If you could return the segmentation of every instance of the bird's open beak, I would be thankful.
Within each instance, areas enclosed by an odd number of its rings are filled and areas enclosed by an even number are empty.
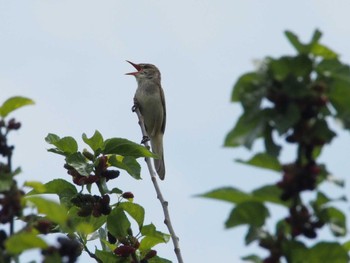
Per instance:
[[[134,76],[139,73],[142,69],[139,65],[127,60],[126,61],[132,65],[137,71],[135,72],[126,73],[125,75],[134,75]]]

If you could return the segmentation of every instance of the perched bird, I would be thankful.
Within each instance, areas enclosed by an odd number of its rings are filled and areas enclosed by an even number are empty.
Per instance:
[[[125,74],[135,76],[138,86],[134,98],[134,105],[139,108],[144,120],[146,130],[151,143],[152,151],[159,156],[159,159],[154,159],[155,168],[160,179],[164,181],[165,173],[164,155],[163,146],[163,138],[166,122],[166,110],[164,94],[161,84],[161,74],[157,67],[151,64],[136,64],[127,60],[137,71],[135,72],[127,73]]]

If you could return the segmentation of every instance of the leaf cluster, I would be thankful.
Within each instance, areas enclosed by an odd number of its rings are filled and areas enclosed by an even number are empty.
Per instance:
[[[20,254],[30,249],[40,249],[43,257],[42,262],[58,263],[63,262],[75,263],[83,251],[97,262],[128,262],[157,263],[170,261],[158,256],[154,247],[160,243],[169,242],[170,236],[158,230],[154,224],[145,224],[145,210],[140,204],[134,203],[134,194],[116,187],[109,189],[108,182],[128,173],[133,179],[141,179],[141,169],[137,158],[146,157],[157,157],[143,146],[122,138],[116,138],[104,139],[100,132],[96,131],[90,138],[83,133],[82,139],[90,149],[79,150],[78,143],[73,137],[67,136],[62,138],[54,134],[48,134],[45,139],[52,147],[48,151],[63,156],[65,160],[64,168],[67,172],[67,179],[55,179],[46,183],[35,181],[27,181],[24,186],[31,189],[26,195],[22,189],[18,188],[15,178],[20,172],[20,168],[13,169],[11,163],[14,147],[8,144],[8,134],[20,128],[21,124],[14,119],[4,119],[11,113],[18,108],[35,103],[31,100],[23,97],[13,97],[4,102],[0,109],[0,158],[0,175],[2,179],[0,185],[0,224],[9,226],[6,232],[4,227],[0,232],[0,262],[17,262]],[[46,235],[54,235],[58,238],[56,244],[52,244],[42,237]],[[15,231],[15,221],[22,221],[22,226]],[[59,202],[47,198],[48,194],[56,196]],[[100,247],[95,246],[99,240]]]
[[[332,204],[337,201],[344,201],[344,198],[329,198],[319,190],[319,184],[326,182],[337,182],[331,180],[326,165],[318,162],[318,158],[325,145],[331,143],[337,134],[330,128],[329,121],[334,119],[342,123],[345,129],[350,129],[350,67],[339,60],[339,55],[320,42],[321,32],[316,30],[308,43],[302,43],[295,34],[289,31],[284,32],[287,38],[297,52],[295,55],[282,56],[277,58],[265,57],[255,71],[244,74],[239,78],[234,86],[231,98],[232,102],[239,102],[243,109],[243,113],[225,139],[225,147],[243,146],[251,150],[256,140],[262,140],[266,151],[255,154],[250,160],[236,160],[237,162],[282,173],[282,179],[277,183],[261,187],[249,193],[230,187],[220,188],[201,195],[205,197],[229,202],[235,205],[225,223],[227,229],[245,224],[249,227],[245,239],[246,245],[256,240],[260,247],[269,251],[269,256],[263,259],[256,255],[245,256],[244,260],[256,262],[279,262],[283,259],[289,262],[349,262],[348,245],[337,242],[321,241],[310,247],[301,238],[315,239],[319,230],[327,225],[335,237],[344,237],[347,233],[345,214]],[[274,232],[266,228],[266,220],[271,214],[267,203],[274,204],[286,209],[288,215],[277,222]],[[296,158],[288,163],[281,163],[279,158],[281,150],[289,144],[296,145]],[[312,200],[304,200],[302,193],[306,191],[313,191],[316,197]]]

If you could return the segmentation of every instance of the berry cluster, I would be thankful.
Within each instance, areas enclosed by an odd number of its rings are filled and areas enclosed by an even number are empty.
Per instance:
[[[16,122],[16,120],[12,118],[7,123],[3,120],[0,120],[0,155],[7,157],[12,155],[12,152],[14,148],[14,146],[9,146],[7,143],[7,141],[6,137],[9,132],[13,130],[17,130],[21,127],[21,123],[20,122]]]
[[[54,259],[57,259],[57,255],[59,255],[61,259],[61,262],[66,263],[72,263],[76,262],[82,251],[82,247],[80,243],[76,240],[74,239],[70,239],[62,237],[57,238],[59,245],[58,247],[51,246],[44,250],[42,250],[42,254],[44,257],[43,263],[46,263],[53,262]]]
[[[101,178],[103,178],[107,181],[117,178],[119,176],[120,172],[119,170],[107,170],[108,166],[107,162],[108,158],[107,156],[102,156],[98,158],[98,165],[95,167],[94,174],[88,175],[90,176],[81,175],[75,168],[71,166],[66,163],[64,166],[65,169],[67,169],[67,173],[72,176],[74,184],[81,186],[84,185],[90,185],[94,183],[98,183],[99,182]],[[89,156],[89,158],[92,156],[88,155],[86,151],[84,151],[84,155],[85,157]]]
[[[109,195],[104,195],[101,197],[96,195],[82,194],[78,194],[76,197],[72,198],[71,202],[76,206],[80,208],[78,212],[78,215],[82,217],[86,217],[92,215],[95,217],[99,217],[102,215],[107,215],[111,212],[111,208],[109,204],[110,203],[110,199]]]
[[[284,172],[282,180],[277,183],[277,186],[283,190],[281,197],[282,200],[286,201],[290,199],[298,196],[302,191],[307,190],[312,190],[316,188],[317,176],[321,173],[321,168],[312,161],[305,165],[300,165],[298,162],[282,166]]]
[[[21,200],[25,193],[21,190],[17,189],[16,185],[8,191],[4,191],[2,192],[3,196],[0,199],[0,204],[1,208],[0,215],[0,221],[2,224],[7,223],[12,221],[15,216],[19,216],[23,213],[22,212]]]
[[[291,214],[285,220],[291,227],[291,234],[293,238],[301,234],[309,238],[316,238],[317,235],[316,230],[324,225],[325,224],[321,221],[313,218],[310,213],[308,209],[303,205],[298,205],[290,208],[289,213]]]

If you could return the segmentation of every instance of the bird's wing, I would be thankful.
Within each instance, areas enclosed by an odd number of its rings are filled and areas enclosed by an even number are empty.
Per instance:
[[[159,86],[160,88],[160,92],[161,100],[164,112],[163,120],[161,128],[162,133],[164,134],[165,130],[166,122],[166,106],[164,92],[161,86]]]

